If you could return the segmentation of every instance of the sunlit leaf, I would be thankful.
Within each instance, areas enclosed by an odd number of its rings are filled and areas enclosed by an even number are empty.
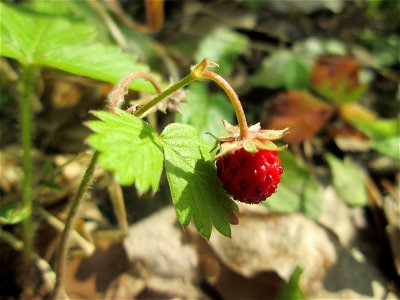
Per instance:
[[[141,119],[121,110],[117,109],[117,115],[112,114],[104,111],[97,111],[92,114],[101,120],[90,121],[86,125],[96,133],[88,136],[88,143],[100,153],[99,158],[99,164],[105,169],[113,173],[118,181],[123,185],[130,185],[134,183],[139,192],[145,192],[152,188],[153,192],[157,191],[163,166],[163,155],[161,142],[155,131],[145,122]]]
[[[231,236],[231,228],[228,220],[230,213],[236,211],[237,207],[224,190],[217,176],[215,166],[210,153],[210,146],[204,141],[199,138],[197,132],[192,126],[184,124],[174,123],[165,128],[161,135],[164,147],[165,163],[167,175],[172,197],[179,221],[185,228],[192,218],[197,229],[201,235],[208,239],[210,237],[213,225],[220,233],[226,236]]]
[[[30,8],[18,6],[11,6],[0,3],[1,17],[1,32],[0,36],[1,50],[1,55],[16,59],[26,65],[48,66],[69,72],[74,74],[81,75],[113,83],[117,82],[123,77],[134,71],[146,72],[150,69],[146,65],[138,63],[135,55],[124,53],[117,47],[105,45],[93,42],[97,32],[94,27],[81,22],[70,15],[55,15],[36,11]],[[133,81],[130,87],[142,91],[154,92],[154,88],[147,82],[143,80]]]
[[[349,159],[343,161],[337,158],[333,154],[328,154],[326,158],[330,166],[332,174],[334,187],[340,196],[350,205],[359,206],[366,205],[368,201],[368,197],[366,187],[366,180],[365,175],[359,166],[354,163]]]

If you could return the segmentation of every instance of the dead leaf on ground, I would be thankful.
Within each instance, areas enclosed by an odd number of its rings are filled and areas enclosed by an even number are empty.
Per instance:
[[[263,127],[276,129],[290,127],[290,132],[282,138],[285,142],[292,143],[300,143],[312,137],[320,131],[333,114],[335,110],[330,104],[324,102],[318,98],[305,91],[291,91],[279,95],[267,106],[267,119]]]
[[[367,87],[360,82],[360,70],[358,62],[355,59],[348,55],[339,56],[331,55],[322,55],[316,62],[313,67],[312,72],[311,86],[318,94],[331,102],[335,104],[342,104],[359,100],[365,89]]]

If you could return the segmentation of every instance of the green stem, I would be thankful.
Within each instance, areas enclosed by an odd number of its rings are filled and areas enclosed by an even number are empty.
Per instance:
[[[79,187],[70,205],[70,209],[67,218],[64,229],[61,236],[59,245],[57,251],[56,263],[55,272],[57,274],[55,287],[53,292],[52,299],[58,299],[62,294],[63,285],[64,281],[65,273],[67,250],[68,250],[67,244],[71,231],[76,223],[76,219],[78,215],[80,205],[90,185],[93,173],[94,173],[98,156],[98,152],[95,152],[92,157],[88,167],[86,170]]]
[[[217,83],[225,92],[228,96],[234,108],[240,130],[240,136],[244,139],[249,138],[249,130],[246,119],[244,111],[240,101],[236,93],[226,80],[219,75],[213,72],[205,70],[201,73],[201,77],[210,79]]]
[[[22,206],[31,213],[22,223],[22,235],[24,244],[23,255],[23,299],[31,299],[33,295],[32,278],[32,237],[33,233],[32,226],[33,224],[32,219],[32,167],[31,144],[31,103],[34,80],[34,68],[31,66],[24,66],[22,73],[23,90],[22,92],[20,112],[21,132],[21,138],[23,153],[23,169],[24,175],[22,191]]]
[[[195,74],[191,73],[185,77],[162,92],[160,93],[155,97],[140,108],[134,113],[135,115],[139,117],[141,116],[150,109],[157,104],[167,97],[183,87],[198,79],[198,78]]]

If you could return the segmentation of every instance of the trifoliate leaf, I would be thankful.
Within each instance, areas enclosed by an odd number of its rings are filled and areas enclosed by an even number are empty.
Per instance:
[[[226,28],[220,27],[211,32],[209,35],[204,38],[200,44],[199,48],[195,55],[195,60],[199,61],[206,57],[211,61],[217,61],[220,67],[218,72],[222,75],[227,75],[232,73],[234,67],[235,59],[242,53],[246,50],[248,44],[248,40],[245,36],[233,31]]]
[[[284,170],[281,181],[276,193],[267,200],[263,204],[272,209],[279,212],[290,212],[299,211],[312,218],[317,218],[322,210],[318,184],[305,164],[301,162],[287,151],[283,151],[278,154],[282,162],[282,166]]]
[[[215,165],[211,157],[210,150],[210,146],[204,141],[199,138],[196,129],[189,125],[174,123],[164,129],[161,135],[164,148],[165,164],[167,175],[172,197],[179,221],[185,228],[192,218],[197,229],[207,240],[210,237],[213,225],[220,233],[226,236],[231,236],[231,231],[228,216],[232,211],[237,211],[237,207],[224,190],[217,176]]]
[[[130,185],[134,183],[139,192],[145,192],[151,189],[154,193],[158,188],[163,165],[163,155],[161,143],[156,133],[145,121],[122,110],[116,109],[116,115],[103,111],[96,111],[92,113],[101,120],[89,121],[86,125],[96,133],[88,136],[88,143],[100,153],[99,158],[99,164],[105,169],[113,173],[118,181],[123,185]]]
[[[8,204],[1,204],[0,207],[0,224],[9,224],[7,225],[19,223],[30,216],[31,212],[29,209],[21,207],[18,204],[14,203],[10,203]]]
[[[337,158],[332,154],[328,154],[326,158],[330,166],[333,178],[333,184],[336,190],[341,197],[350,205],[359,206],[366,205],[368,201],[368,197],[366,187],[366,180],[365,175],[359,166],[358,166],[349,159],[342,161]]]
[[[176,114],[176,122],[186,123],[194,126],[205,140],[212,143],[216,141],[213,138],[205,133],[208,132],[217,135],[223,131],[224,127],[222,123],[222,119],[225,119],[231,122],[233,118],[234,112],[232,106],[226,96],[219,94],[214,94],[208,93],[206,85],[203,83],[192,83],[187,92],[187,102],[181,104],[181,114]]]
[[[70,15],[54,15],[36,11],[27,7],[11,6],[0,3],[1,19],[1,29],[0,33],[1,55],[16,59],[26,65],[48,66],[69,72],[74,74],[81,75],[109,82],[115,83],[128,74],[135,71],[148,72],[148,67],[137,62],[135,55],[122,53],[118,47],[108,46],[93,42],[97,32],[94,27],[78,21]],[[143,80],[135,80],[130,87],[142,91],[154,92],[154,88],[147,82]]]
[[[372,142],[372,148],[379,152],[392,158],[400,161],[400,119],[387,119],[385,120],[354,121],[351,122],[355,127],[366,134],[371,138]]]

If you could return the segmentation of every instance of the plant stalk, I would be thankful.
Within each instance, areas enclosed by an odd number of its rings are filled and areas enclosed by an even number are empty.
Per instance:
[[[24,299],[30,299],[33,297],[32,272],[32,252],[33,236],[32,205],[32,179],[31,128],[31,112],[31,103],[34,81],[34,67],[30,66],[23,66],[22,76],[23,90],[20,105],[21,138],[23,153],[23,169],[24,175],[22,191],[22,207],[30,212],[30,214],[22,223],[22,234],[24,246],[23,251],[23,295]]]
[[[185,77],[168,88],[160,93],[155,97],[137,110],[134,114],[135,115],[139,117],[143,115],[146,112],[154,106],[163,100],[167,97],[183,87],[198,79],[193,73],[191,73]]]
[[[78,215],[80,205],[90,185],[93,174],[94,173],[98,157],[98,152],[95,152],[93,155],[82,179],[79,187],[71,203],[64,229],[61,236],[59,245],[57,249],[56,265],[55,269],[55,273],[57,274],[55,286],[52,297],[52,300],[59,299],[62,294],[63,284],[64,284],[65,272],[67,258],[68,242],[70,234],[76,222],[76,219]]]
[[[124,99],[125,92],[127,87],[130,82],[138,78],[142,78],[148,80],[153,86],[157,92],[158,94],[162,92],[162,88],[161,87],[153,76],[147,73],[143,72],[135,72],[130,74],[124,78],[117,84],[115,89],[110,93],[109,98],[109,110],[111,113],[115,113],[115,108],[120,106],[123,103]]]
[[[205,70],[201,74],[201,78],[207,78],[217,83],[225,92],[228,96],[233,106],[237,119],[240,130],[240,136],[244,139],[248,138],[250,133],[243,108],[239,99],[236,93],[226,80],[219,75],[211,71]]]

